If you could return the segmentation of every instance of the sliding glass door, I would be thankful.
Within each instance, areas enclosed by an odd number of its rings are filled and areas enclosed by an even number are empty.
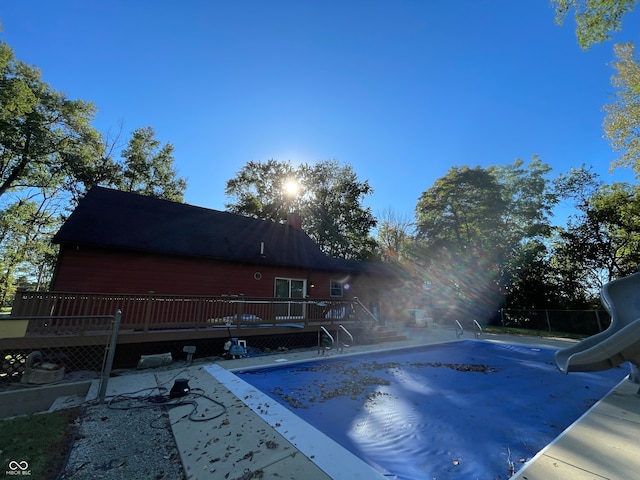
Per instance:
[[[297,298],[304,299],[306,291],[306,280],[286,278],[275,278],[275,298]],[[276,304],[276,318],[280,319],[289,318],[304,318],[304,302],[289,301]]]

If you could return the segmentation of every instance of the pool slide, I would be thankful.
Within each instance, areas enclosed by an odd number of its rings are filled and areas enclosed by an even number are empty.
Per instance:
[[[569,347],[559,350],[555,354],[555,364],[563,373],[597,371],[613,368],[626,361],[632,363],[632,380],[638,382],[637,373],[640,366],[640,272],[612,281],[604,285],[601,290],[601,300],[605,308],[611,316],[611,324],[606,330]]]

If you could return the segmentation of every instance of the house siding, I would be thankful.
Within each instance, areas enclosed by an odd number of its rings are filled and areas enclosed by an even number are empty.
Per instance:
[[[274,281],[276,277],[303,279],[307,281],[307,296],[323,298],[330,297],[330,281],[336,279],[349,281],[349,277],[338,272],[313,272],[302,269],[264,265],[256,265],[219,261],[214,259],[161,255],[147,253],[112,250],[83,246],[62,245],[58,263],[52,286],[52,291],[119,293],[150,293],[173,295],[204,295],[209,296],[232,295],[243,295],[251,297],[272,297],[274,293]],[[256,271],[260,273],[260,279],[255,278]]]

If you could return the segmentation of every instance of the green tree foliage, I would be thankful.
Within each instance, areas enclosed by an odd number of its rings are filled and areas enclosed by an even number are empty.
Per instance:
[[[227,181],[225,194],[233,200],[226,204],[226,208],[234,213],[281,222],[285,221],[289,212],[296,211],[301,215],[303,228],[325,253],[338,258],[357,259],[369,259],[375,250],[375,240],[369,235],[376,222],[369,208],[363,206],[364,198],[373,192],[367,181],[360,181],[350,165],[340,165],[336,160],[319,162],[313,165],[303,164],[295,167],[289,162],[270,160],[266,162],[248,162],[233,179]],[[291,181],[298,183],[298,194],[292,195],[285,187]]]
[[[45,271],[51,264],[54,251],[49,239],[59,225],[57,217],[50,213],[50,199],[35,195],[34,199],[23,199],[10,204],[3,209],[0,218],[0,305],[4,305],[11,299],[16,287],[16,278],[23,276],[34,278],[39,283],[48,272]]]
[[[303,189],[300,196],[287,194],[286,184],[291,181],[300,182],[298,173],[290,162],[280,162],[272,159],[265,162],[251,161],[241,168],[235,177],[227,181],[225,189],[225,194],[234,200],[224,206],[230,211],[255,218],[269,219],[278,222],[285,222],[288,212],[301,209],[303,197],[308,193]]]
[[[59,174],[65,170],[64,154],[76,148],[89,136],[93,135],[91,124],[95,111],[93,104],[78,100],[71,100],[42,81],[40,73],[37,69],[15,59],[13,52],[4,42],[0,43],[0,199],[8,193],[27,188],[51,187],[53,183],[59,181]]]
[[[621,30],[623,16],[633,9],[637,3],[637,0],[552,0],[552,4],[555,5],[555,19],[558,24],[562,24],[569,12],[573,10],[575,17],[577,39],[579,44],[583,49],[587,49],[593,44],[602,42],[611,38],[611,33]]]
[[[551,239],[551,253],[548,261],[552,277],[549,282],[553,286],[562,308],[586,308],[593,298],[595,292],[589,285],[593,283],[589,278],[589,271],[579,252],[574,252],[566,232],[567,228],[557,227]],[[592,170],[583,165],[579,168],[572,168],[568,174],[559,175],[554,181],[555,190],[562,202],[573,207],[577,211],[586,211],[591,197],[601,188],[603,184]],[[568,220],[575,222],[575,215]]]
[[[114,139],[107,139],[97,131],[93,131],[90,135],[86,135],[83,141],[64,154],[65,166],[65,177],[61,188],[71,196],[70,208],[74,207],[90,188],[97,185],[101,186],[117,188],[118,184],[122,183],[121,179],[123,170],[122,163],[117,161],[114,153],[117,149],[120,137],[119,133]]]
[[[119,139],[119,135],[110,142],[97,137],[91,138],[66,155],[66,179],[65,188],[72,194],[72,205],[76,203],[91,187],[97,185],[174,201],[183,201],[184,193],[186,189],[186,180],[179,176],[174,167],[173,145],[169,143],[162,145],[155,137],[155,133],[152,127],[145,127],[134,130],[125,148],[120,151],[118,159],[116,155],[116,143]]]
[[[547,242],[541,238],[525,240],[505,261],[503,282],[505,297],[504,307],[515,309],[531,309],[556,308],[567,305],[562,300],[555,285],[554,271],[549,268],[549,256],[550,252]]]
[[[68,153],[77,149],[86,139],[95,135],[91,123],[95,110],[92,104],[78,100],[70,100],[62,93],[55,90],[42,80],[39,70],[17,60],[11,48],[5,42],[0,42],[0,211],[2,219],[0,243],[1,266],[0,275],[0,300],[6,301],[14,285],[15,274],[27,264],[46,257],[45,252],[49,249],[48,236],[59,224],[59,214],[61,210],[60,192],[67,170],[65,159]]]
[[[574,197],[578,213],[572,216],[566,228],[559,228],[555,243],[552,264],[562,282],[571,278],[576,282],[569,285],[575,290],[571,292],[566,286],[558,285],[564,292],[565,297],[573,301],[586,301],[596,297],[603,284],[614,279],[634,272],[640,260],[640,191],[637,186],[633,186],[626,183],[602,184],[596,175],[585,169],[580,169],[558,179],[560,188],[568,187],[566,191]]]
[[[527,166],[522,159],[517,159],[511,164],[504,166],[493,166],[488,169],[503,187],[503,197],[508,204],[504,218],[507,233],[504,246],[506,254],[500,275],[500,284],[505,296],[505,306],[513,308],[540,308],[553,304],[554,297],[547,287],[548,281],[548,274],[542,266],[548,255],[548,251],[546,239],[552,234],[550,219],[558,202],[558,198],[548,178],[552,168],[534,156]]]
[[[501,236],[502,219],[507,207],[502,195],[502,188],[491,173],[481,168],[453,167],[445,176],[437,180],[432,187],[423,193],[419,199],[416,209],[418,236],[430,245],[437,246],[442,243],[463,250],[471,247],[482,248],[488,245],[495,245],[497,237]]]
[[[457,308],[466,319],[472,314],[486,320],[503,301],[505,297],[516,292],[514,285],[544,284],[539,265],[545,251],[543,240],[550,232],[549,215],[556,201],[546,176],[551,169],[535,157],[526,168],[523,161],[517,159],[512,165],[484,168],[454,167],[421,196],[416,207],[417,231],[416,240],[422,252],[415,261],[421,264],[420,273],[431,286],[440,304],[433,307],[455,312]],[[523,292],[519,286],[518,295]]]
[[[172,145],[161,146],[150,127],[135,131],[120,161],[114,159],[115,143],[110,144],[91,126],[96,110],[93,104],[80,100],[72,100],[43,81],[39,70],[16,59],[13,51],[4,41],[0,44],[0,302],[6,302],[10,297],[19,276],[30,278],[37,284],[43,279],[55,255],[49,240],[68,212],[87,189],[94,185],[114,187],[174,200],[181,200],[186,186],[184,179],[178,178],[173,168]]]
[[[420,196],[416,207],[417,241],[423,252],[421,256],[422,270],[436,295],[437,303],[430,302],[433,307],[460,319],[462,315],[485,316],[498,305],[498,267],[504,258],[503,238],[506,233],[503,219],[508,206],[503,197],[503,188],[492,174],[483,168],[453,167]]]
[[[640,65],[634,55],[634,45],[630,43],[614,45],[616,60],[613,64],[617,74],[612,77],[612,85],[617,89],[614,102],[605,106],[606,115],[604,123],[605,135],[609,140],[614,151],[620,152],[619,158],[612,163],[612,167],[632,167],[636,177],[640,179]]]
[[[301,177],[300,186],[308,195],[306,204],[300,209],[304,219],[307,215],[308,233],[329,256],[351,259],[370,259],[377,246],[370,233],[377,223],[369,207],[363,207],[364,198],[374,192],[367,181],[360,181],[350,165],[340,165],[336,160],[319,162],[312,165],[304,164],[299,167]]]
[[[122,190],[175,201],[182,201],[186,187],[186,180],[178,176],[173,166],[174,161],[173,154],[174,147],[169,143],[163,145],[156,139],[154,130],[150,127],[145,127],[134,131],[127,147],[122,153],[123,162],[121,175],[117,182],[117,186]]]
[[[517,159],[511,164],[504,166],[493,166],[488,168],[503,188],[503,198],[508,204],[505,220],[509,231],[516,241],[523,238],[546,237],[549,233],[549,219],[558,199],[549,182],[548,177],[552,169],[535,155],[527,166],[522,159]]]

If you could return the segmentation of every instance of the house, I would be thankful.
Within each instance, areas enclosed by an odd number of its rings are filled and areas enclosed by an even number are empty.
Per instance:
[[[102,348],[111,341],[114,325],[118,325],[116,365],[134,365],[141,354],[170,352],[178,359],[186,346],[197,347],[200,356],[219,355],[229,338],[248,339],[252,347],[269,349],[320,345],[323,332],[334,335],[336,344],[345,345],[338,339],[346,336],[359,342],[396,340],[395,332],[384,329],[377,320],[380,300],[389,291],[390,270],[383,264],[331,258],[302,230],[300,217],[294,213],[283,224],[95,186],[83,198],[53,239],[60,249],[50,291],[19,291],[14,300],[11,316],[27,324],[20,338],[0,338],[0,351],[24,353],[34,349],[53,348],[66,356],[93,357],[91,348]]]
[[[81,201],[52,240],[61,247],[50,290],[60,292],[86,292],[173,295],[226,296],[292,298],[359,298],[369,305],[374,305],[385,278],[376,264],[331,258],[323,253],[318,246],[302,229],[300,216],[292,212],[286,224],[238,215],[101,187],[93,187]]]

